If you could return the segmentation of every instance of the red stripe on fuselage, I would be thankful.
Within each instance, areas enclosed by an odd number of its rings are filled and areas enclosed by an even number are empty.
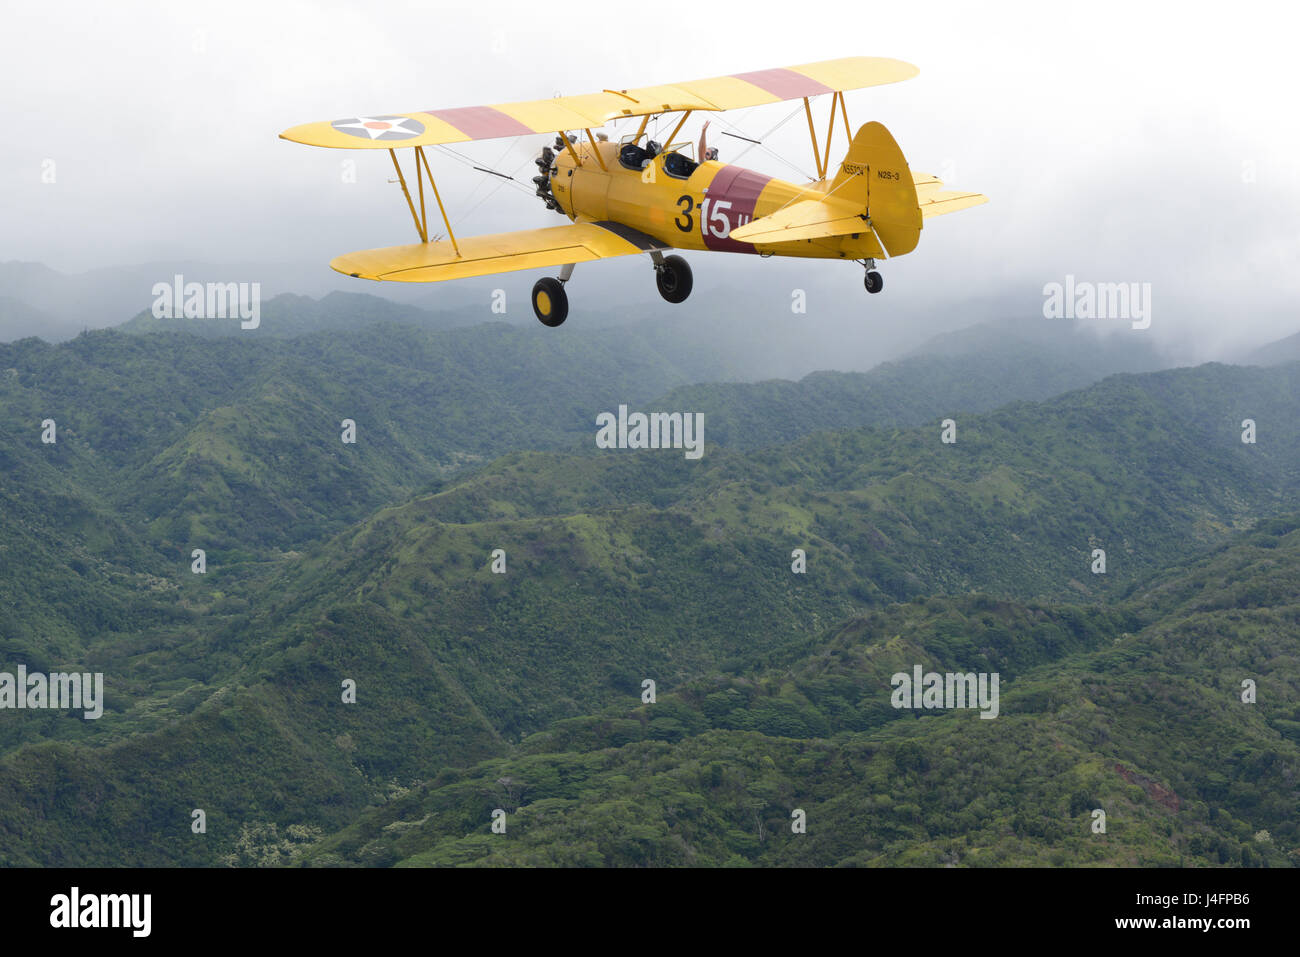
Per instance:
[[[727,233],[753,220],[757,201],[764,188],[773,178],[736,166],[725,166],[714,175],[706,193],[707,209],[701,219],[704,245],[710,250],[752,253],[756,251],[753,244],[716,236],[714,227],[723,216],[728,224]],[[730,203],[729,207],[717,207],[720,202]]]

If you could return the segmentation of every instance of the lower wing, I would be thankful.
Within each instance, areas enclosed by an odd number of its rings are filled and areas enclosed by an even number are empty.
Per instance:
[[[329,264],[337,271],[356,278],[405,282],[435,282],[535,268],[545,268],[671,248],[646,234],[614,222],[586,222],[533,230],[459,238],[455,245],[449,240],[353,252],[338,257]]]

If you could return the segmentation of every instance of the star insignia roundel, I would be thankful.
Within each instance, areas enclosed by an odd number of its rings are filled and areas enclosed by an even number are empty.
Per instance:
[[[403,140],[418,136],[425,131],[424,125],[413,119],[401,116],[385,115],[383,116],[364,116],[337,120],[330,123],[333,128],[346,134],[372,140]]]

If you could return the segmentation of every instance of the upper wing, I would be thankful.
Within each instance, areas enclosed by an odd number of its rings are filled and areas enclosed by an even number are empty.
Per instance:
[[[683,110],[729,110],[902,81],[917,75],[918,67],[890,58],[852,57],[667,85],[505,104],[353,117],[292,127],[280,137],[308,145],[349,149],[410,147],[599,127],[617,118]]]
[[[352,277],[403,282],[434,282],[520,270],[578,263],[657,249],[670,248],[647,235],[620,224],[609,222],[588,222],[538,229],[457,239],[458,253],[449,240],[353,252],[338,257],[330,263],[332,269]]]

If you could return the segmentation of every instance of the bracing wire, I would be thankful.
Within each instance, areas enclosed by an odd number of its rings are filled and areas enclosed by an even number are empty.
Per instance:
[[[781,156],[766,146],[763,142],[776,132],[796,115],[803,111],[802,104],[780,121],[763,135],[757,138],[741,137],[751,142],[730,162],[737,163],[750,151],[756,147],[761,149],[777,160],[794,170],[801,176],[809,180],[814,179],[806,171],[794,163]],[[739,134],[740,127],[724,119],[720,114],[716,114],[717,118],[720,124]]]

